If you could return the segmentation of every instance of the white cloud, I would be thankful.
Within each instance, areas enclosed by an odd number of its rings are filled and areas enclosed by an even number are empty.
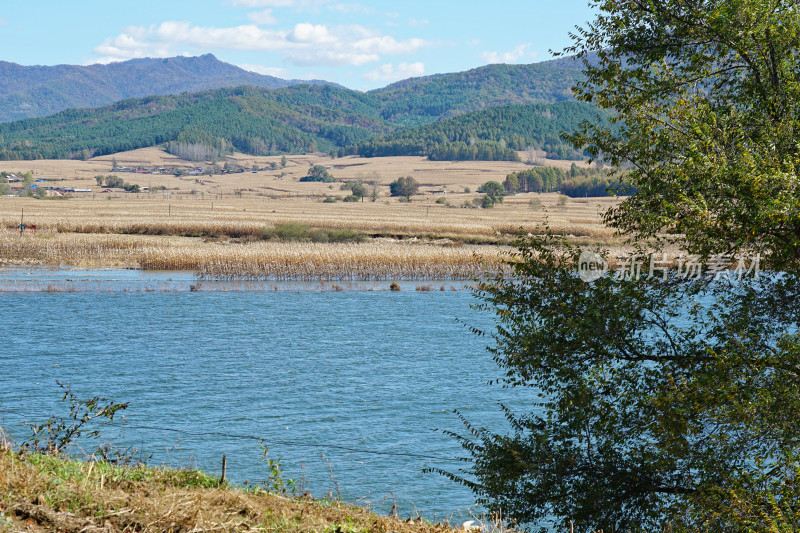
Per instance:
[[[383,55],[393,55],[413,52],[429,44],[424,40],[416,38],[400,41],[391,36],[381,34],[358,25],[335,27],[329,27],[323,24],[299,23],[290,30],[266,29],[253,24],[227,28],[194,26],[186,22],[171,21],[148,27],[131,26],[115,37],[108,39],[94,49],[94,53],[109,61],[145,57],[168,57],[187,50],[203,53],[216,50],[237,50],[282,52],[290,63],[306,66],[359,65],[379,61]]]
[[[239,67],[250,72],[265,75],[286,79],[289,75],[288,71],[282,68],[272,67],[267,67],[259,65],[249,64],[240,64]]]
[[[238,7],[261,8],[291,7],[298,3],[296,0],[230,0],[230,3],[234,6]]]
[[[412,77],[416,77],[424,75],[425,71],[425,66],[422,62],[408,63],[403,62],[396,66],[390,63],[385,64],[365,74],[363,78],[371,81],[382,82],[392,82]]]
[[[358,3],[336,3],[328,6],[329,10],[347,14],[353,14],[370,15],[375,13],[375,9],[371,7]]]
[[[488,63],[514,63],[524,57],[526,49],[530,47],[531,43],[528,43],[517,46],[512,50],[504,53],[492,52],[482,52],[481,57]],[[530,57],[535,57],[535,54],[530,54]]]
[[[266,9],[262,11],[252,12],[248,13],[248,18],[254,23],[260,25],[271,25],[276,23],[277,21],[273,15],[271,9]]]
[[[412,27],[424,27],[430,24],[430,21],[426,19],[422,19],[410,18],[408,21],[408,25]]]
[[[333,43],[336,39],[331,35],[329,29],[324,25],[313,25],[309,23],[301,23],[296,25],[294,29],[287,34],[287,39],[292,42],[297,43],[311,44],[312,45]]]

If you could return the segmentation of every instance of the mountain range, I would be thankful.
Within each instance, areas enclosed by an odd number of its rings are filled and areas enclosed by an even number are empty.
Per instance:
[[[123,99],[108,105],[65,110],[42,118],[31,118],[0,124],[0,159],[21,159],[88,157],[172,142],[205,145],[223,153],[234,150],[259,155],[320,151],[366,155],[425,155],[449,158],[513,159],[526,145],[536,145],[563,156],[571,152],[559,137],[559,131],[574,128],[578,122],[599,116],[596,108],[573,100],[570,89],[583,76],[572,58],[527,65],[489,65],[464,72],[413,78],[365,93],[322,82],[300,84],[250,73],[206,55],[202,57],[136,60],[109,66],[119,70],[103,70],[105,79],[96,82],[86,75],[81,80],[93,88],[85,98],[102,93],[110,98],[128,80],[136,79],[136,91],[150,92],[151,96]],[[31,79],[4,78],[0,93],[9,85],[36,87],[24,96],[37,101],[40,108],[57,106],[56,99],[38,101],[37,91],[48,84],[28,70]],[[190,92],[204,84],[226,84],[238,86]],[[49,87],[69,78],[53,75]],[[7,103],[0,102],[0,113],[10,113]],[[181,94],[152,94],[160,92],[177,92]]]
[[[176,57],[160,59],[146,58],[113,63],[84,66],[68,65],[46,66],[24,66],[0,60],[0,122],[47,116],[66,109],[104,106],[126,98],[176,94],[244,85],[269,88],[280,88],[300,84],[330,84],[320,80],[287,80],[254,73],[221,61],[210,53],[196,57]]]

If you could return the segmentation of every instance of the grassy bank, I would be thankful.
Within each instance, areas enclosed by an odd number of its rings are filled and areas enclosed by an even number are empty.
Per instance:
[[[0,450],[0,531],[57,531],[67,533],[92,533],[126,531],[149,532],[241,531],[355,533],[362,532],[410,532],[429,533],[455,531],[445,524],[431,524],[423,520],[407,520],[375,514],[365,509],[327,500],[290,499],[260,490],[245,490],[232,487],[202,472],[141,466],[122,467],[103,462],[86,462],[59,456],[36,453],[19,454],[7,446]]]

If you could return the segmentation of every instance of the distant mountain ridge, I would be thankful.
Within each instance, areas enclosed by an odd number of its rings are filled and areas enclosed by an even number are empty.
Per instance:
[[[553,103],[574,99],[571,88],[579,81],[583,80],[582,62],[570,56],[533,64],[492,64],[461,72],[442,74],[406,79],[369,92],[384,103],[383,119],[409,126],[418,126],[466,113],[500,106],[537,103]]]
[[[146,58],[113,63],[84,66],[68,65],[44,66],[24,66],[0,60],[0,122],[48,116],[67,109],[105,106],[127,98],[178,94],[246,85],[275,89],[301,84],[334,84],[318,80],[284,80],[276,77],[254,73],[219,60],[212,53],[196,57],[176,57],[160,59]]]
[[[0,124],[0,159],[83,158],[174,142],[207,146],[221,154],[237,151],[257,155],[312,152],[355,153],[366,156],[411,154],[453,158],[517,158],[515,151],[538,145],[550,153],[569,156],[572,149],[559,137],[559,131],[573,129],[578,121],[596,116],[594,107],[575,101],[570,90],[583,76],[574,59],[527,65],[489,65],[463,72],[409,79],[366,93],[328,84],[255,87],[250,84],[235,87],[124,99],[102,107],[70,109],[42,118],[32,118]],[[225,80],[228,73],[239,75],[244,71],[221,62],[212,56],[158,60],[167,69],[192,70],[194,83]],[[152,74],[153,60],[135,60],[124,65],[125,75],[143,82]],[[157,80],[162,91],[177,90],[181,87]],[[48,70],[51,81],[64,79],[63,73]],[[266,80],[253,73],[246,73],[249,79]]]

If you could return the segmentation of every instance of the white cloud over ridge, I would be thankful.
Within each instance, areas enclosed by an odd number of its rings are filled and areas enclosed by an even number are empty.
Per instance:
[[[191,49],[200,52],[223,50],[274,52],[282,54],[288,63],[305,66],[325,66],[348,65],[357,66],[379,61],[383,55],[409,54],[429,44],[422,39],[414,38],[399,40],[358,25],[330,27],[324,24],[298,23],[291,30],[263,28],[255,24],[250,24],[233,27],[205,27],[193,25],[187,22],[169,21],[147,27],[141,26],[131,26],[115,37],[109,38],[92,51],[103,58],[103,62],[145,57],[170,57]],[[269,2],[275,3],[290,0],[236,0],[234,1],[265,4]]]
[[[270,67],[266,67],[261,65],[247,64],[240,64],[236,66],[253,73],[271,76],[286,79],[289,74],[286,70],[282,68]]]
[[[514,63],[526,56],[526,50],[531,46],[530,42],[525,44],[521,44],[510,51],[501,53],[495,52],[484,52],[480,55],[486,62],[491,64],[504,63]],[[530,54],[531,58],[535,57],[535,54]]]
[[[403,62],[396,66],[391,63],[384,64],[377,68],[364,74],[363,78],[370,81],[377,82],[384,82],[389,83],[413,77],[418,77],[424,75],[425,71],[425,67],[422,62],[408,63]]]

